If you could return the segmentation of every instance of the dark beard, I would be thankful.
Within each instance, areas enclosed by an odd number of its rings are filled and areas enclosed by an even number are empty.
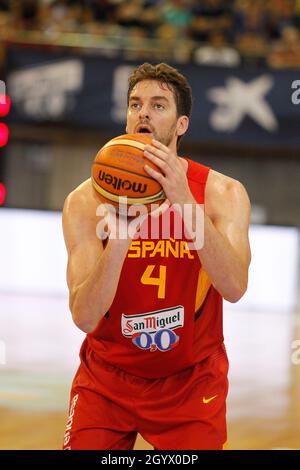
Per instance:
[[[169,133],[162,139],[157,138],[154,133],[154,135],[155,139],[159,140],[161,143],[168,147],[172,140],[174,131],[176,127],[176,123],[173,128],[171,128]]]

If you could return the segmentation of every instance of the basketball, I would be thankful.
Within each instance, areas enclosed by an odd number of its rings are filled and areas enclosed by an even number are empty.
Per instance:
[[[140,133],[136,134],[127,134],[116,137],[107,142],[99,151],[96,156],[93,163],[91,177],[93,186],[99,195],[102,202],[114,205],[116,207],[125,202],[122,198],[127,197],[126,203],[128,206],[135,205],[146,205],[148,212],[151,210],[151,204],[160,204],[164,201],[166,197],[161,185],[144,170],[145,163],[157,171],[161,170],[143,155],[145,144],[151,144],[152,137],[146,134]]]

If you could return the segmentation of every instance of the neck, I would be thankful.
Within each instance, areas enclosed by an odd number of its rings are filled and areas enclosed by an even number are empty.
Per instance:
[[[185,173],[187,174],[188,166],[188,162],[185,158],[181,157],[178,157],[183,168]]]
[[[188,167],[188,161],[184,158],[181,157],[177,155],[177,139],[171,142],[168,147],[172,150],[179,160],[185,172],[186,173],[187,173]]]

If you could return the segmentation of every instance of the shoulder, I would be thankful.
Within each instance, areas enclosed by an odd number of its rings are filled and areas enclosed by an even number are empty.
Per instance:
[[[99,221],[99,217],[97,214],[97,210],[101,202],[92,186],[91,179],[88,179],[71,192],[67,197],[64,204],[62,220],[64,236],[68,251],[71,251],[74,246],[80,244],[84,243],[88,240],[95,240],[96,236],[96,228]]]
[[[70,228],[75,227],[83,229],[89,227],[93,230],[97,222],[97,209],[101,203],[100,199],[98,198],[97,194],[92,185],[91,179],[89,178],[72,191],[67,197],[64,203],[62,219],[64,228]]]
[[[232,197],[233,195],[240,196],[246,196],[247,194],[246,190],[242,183],[237,180],[216,171],[211,169],[209,172],[206,187],[207,195],[213,196],[222,195],[222,196],[227,195]]]
[[[100,203],[100,202],[96,195],[91,182],[91,177],[82,183],[70,193],[67,197],[64,202],[63,213],[65,216],[71,213],[73,214],[74,212],[90,210],[94,207]]]
[[[225,209],[226,207],[234,209],[237,206],[244,208],[244,210],[250,211],[250,201],[246,190],[242,183],[237,180],[218,172],[210,169],[207,181],[205,192],[205,199],[207,212],[214,212],[221,207]]]

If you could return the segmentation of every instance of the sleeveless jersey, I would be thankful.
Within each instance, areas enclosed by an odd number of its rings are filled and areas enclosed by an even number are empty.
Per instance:
[[[109,310],[99,323],[94,331],[88,334],[82,348],[91,347],[95,360],[99,357],[110,364],[134,375],[147,378],[157,378],[171,375],[194,365],[214,352],[223,341],[222,324],[222,298],[212,285],[201,263],[196,249],[188,248],[184,232],[180,239],[175,238],[174,227],[176,216],[170,214],[169,233],[167,239],[160,228],[159,237],[138,238],[132,241],[123,265],[115,298]],[[209,168],[188,159],[187,179],[190,189],[197,203],[205,205],[205,189]],[[170,212],[169,208],[165,213],[164,217]],[[157,218],[161,222],[163,215]]]

